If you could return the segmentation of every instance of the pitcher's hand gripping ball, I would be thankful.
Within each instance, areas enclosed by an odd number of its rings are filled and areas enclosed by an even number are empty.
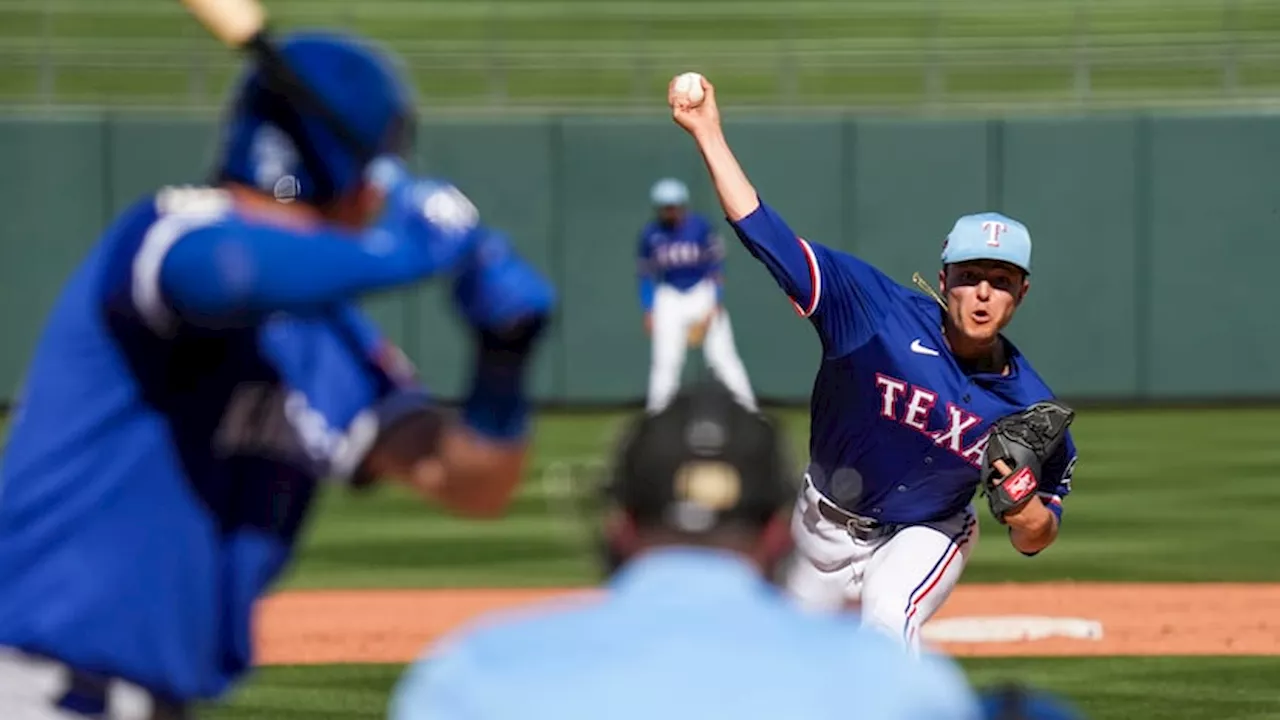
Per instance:
[[[1060,446],[1075,414],[1071,408],[1058,401],[1043,401],[1035,404],[1023,411],[1005,416],[995,421],[985,453],[982,468],[982,489],[993,515],[1003,524],[1005,513],[1018,508],[1029,502],[1039,488],[1042,466]]]

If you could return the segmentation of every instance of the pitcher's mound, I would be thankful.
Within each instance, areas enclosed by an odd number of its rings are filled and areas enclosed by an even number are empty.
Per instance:
[[[1042,584],[960,585],[922,632],[923,641],[955,656],[1280,655],[1280,584],[1144,584],[1056,583]],[[259,604],[256,628],[259,664],[406,662],[420,655],[431,642],[490,611],[530,607],[552,600],[589,599],[599,591],[576,589],[512,590],[319,591],[280,593]],[[1044,615],[991,614],[1000,609],[1032,609]]]
[[[1103,638],[1103,627],[1100,621],[1079,618],[1036,616],[996,616],[976,617],[970,616],[939,619],[928,622],[922,630],[922,639],[934,643],[980,643],[1034,641],[1054,637],[1097,641]]]

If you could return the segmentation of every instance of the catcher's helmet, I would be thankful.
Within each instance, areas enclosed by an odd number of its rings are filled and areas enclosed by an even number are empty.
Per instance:
[[[740,405],[722,384],[709,379],[693,389],[681,392],[666,408],[654,414],[642,413],[622,433],[602,495],[605,507],[625,513],[637,529],[664,529],[691,537],[705,536],[727,527],[761,531],[791,504],[799,487],[784,433],[764,415]],[[603,534],[599,537],[607,573],[616,569],[623,560]]]
[[[277,196],[315,205],[325,204],[358,187],[366,168],[317,115],[269,89],[258,65],[251,65],[235,89],[224,131],[224,143],[218,165],[216,180],[237,182]],[[371,44],[349,35],[317,31],[293,33],[284,37],[279,48],[286,63],[334,114],[341,118],[360,140],[384,152],[404,157],[410,149],[414,124],[413,95],[393,56]]]

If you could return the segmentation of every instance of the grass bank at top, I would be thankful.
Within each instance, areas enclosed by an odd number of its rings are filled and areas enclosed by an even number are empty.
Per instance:
[[[758,103],[894,102],[909,105],[939,98],[1012,97],[1028,100],[1074,100],[1085,78],[1093,91],[1129,94],[1193,92],[1216,97],[1228,83],[1244,91],[1275,88],[1280,82],[1271,51],[1280,25],[1280,8],[1266,0],[1208,0],[1172,3],[1161,0],[1112,0],[1092,3],[986,0],[957,3],[818,0],[785,4],[718,0],[593,3],[556,0],[505,0],[490,2],[381,0],[358,3],[287,0],[270,4],[277,27],[342,27],[368,34],[404,52],[418,90],[430,106],[488,104],[496,96],[516,104],[649,102],[676,71],[695,68],[715,79],[725,98]],[[184,47],[214,48],[205,31],[174,3],[108,3],[74,0],[55,3],[16,0],[0,11],[0,48],[12,58],[0,66],[0,97],[20,102],[38,99],[51,82],[56,101],[68,103],[178,103],[221,97],[237,64],[228,52],[194,53]],[[1249,52],[1219,51],[1213,40],[1241,43]],[[42,62],[44,48],[57,48],[56,62]]]
[[[1013,679],[1070,699],[1090,720],[1129,720],[1133,718],[1159,718],[1163,720],[1216,720],[1223,717],[1244,720],[1280,717],[1280,691],[1273,680],[1280,671],[1280,658],[1165,657],[1161,658],[1057,658],[967,659],[961,663],[973,686],[981,690]],[[279,667],[262,669],[226,706],[201,712],[201,717],[218,720],[381,720],[386,717],[387,700],[403,669],[395,665],[340,665],[307,667]]]
[[[965,581],[1101,580],[1112,581],[1280,581],[1280,536],[1273,530],[1280,503],[1280,409],[1176,411],[1086,411],[1073,428],[1081,452],[1059,542],[1036,559],[1023,558],[1008,545],[1003,529],[992,521],[978,498],[983,535]],[[532,471],[509,517],[495,522],[464,521],[443,516],[395,488],[383,488],[361,497],[333,489],[324,496],[301,547],[300,561],[285,583],[292,587],[556,586],[592,582],[596,577],[587,521],[570,494],[569,474],[582,481],[591,465],[602,463],[619,425],[619,415],[551,415],[540,418]],[[784,416],[800,457],[807,441],[806,414],[788,411]]]

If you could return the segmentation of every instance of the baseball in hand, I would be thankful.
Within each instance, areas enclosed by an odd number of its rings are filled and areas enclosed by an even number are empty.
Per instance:
[[[678,76],[675,81],[674,89],[677,94],[687,97],[689,107],[696,107],[701,103],[704,97],[704,93],[702,85],[702,77],[699,73],[693,72],[687,72]]]

